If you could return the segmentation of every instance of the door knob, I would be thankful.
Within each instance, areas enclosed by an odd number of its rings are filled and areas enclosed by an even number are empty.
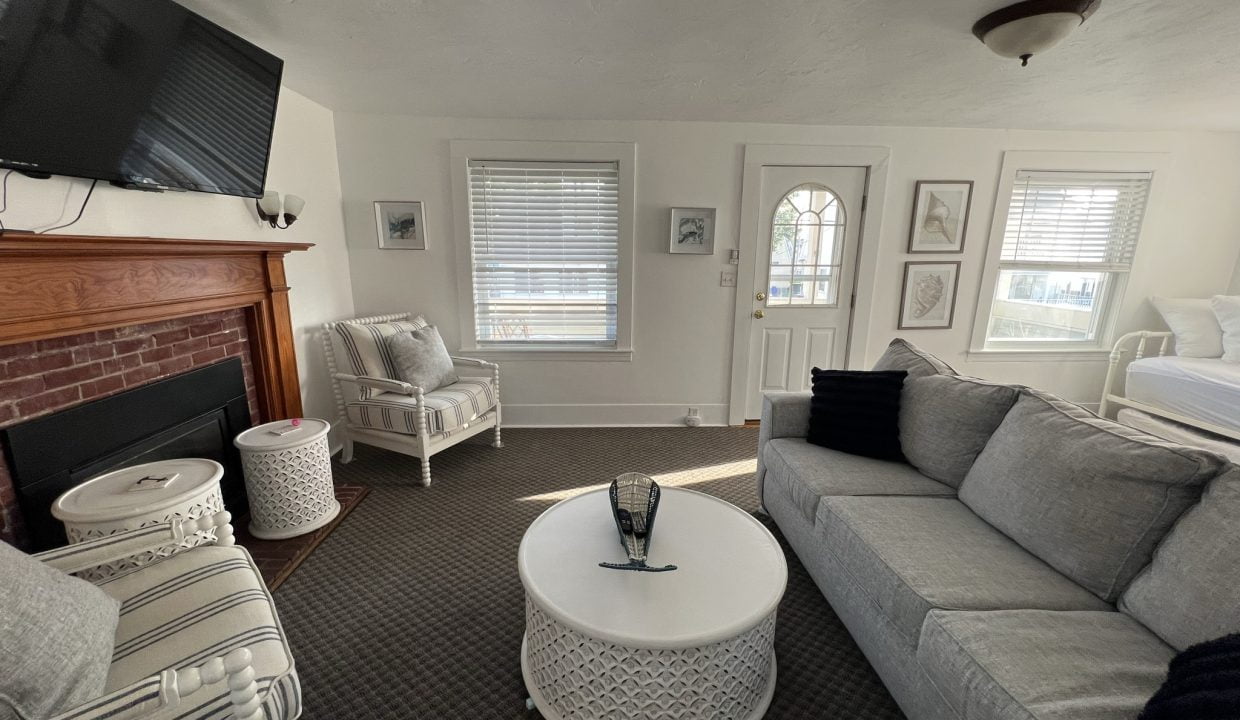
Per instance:
[[[762,319],[764,316],[764,312],[761,310],[755,310],[753,313],[753,317],[757,319]]]
[[[766,298],[766,293],[764,292],[759,292],[755,295],[755,299],[758,301],[764,301]]]

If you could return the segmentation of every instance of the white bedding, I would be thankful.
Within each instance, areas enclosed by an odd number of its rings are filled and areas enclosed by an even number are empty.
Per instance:
[[[1240,432],[1240,363],[1229,363],[1218,359],[1165,356],[1138,360],[1129,364],[1124,394],[1129,399]]]

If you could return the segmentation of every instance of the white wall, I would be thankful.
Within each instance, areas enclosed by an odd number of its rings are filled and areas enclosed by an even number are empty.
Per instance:
[[[1229,289],[1229,294],[1236,295],[1240,295],[1240,260],[1238,260],[1235,270],[1233,274]]]
[[[97,186],[81,220],[71,227],[55,232],[94,235],[117,235],[315,243],[315,248],[285,256],[305,411],[307,415],[334,419],[335,410],[320,347],[313,334],[314,327],[326,321],[352,316],[353,302],[345,243],[333,118],[331,111],[286,88],[280,98],[269,167],[268,189],[300,195],[307,201],[306,210],[294,227],[278,232],[258,222],[253,200],[200,193],[150,193],[119,189],[102,182]],[[0,218],[8,228],[38,230],[70,221],[77,213],[90,181],[60,177],[37,181],[15,174],[9,180],[8,209]]]
[[[336,113],[336,127],[355,302],[359,314],[412,309],[439,324],[450,348],[459,346],[458,304],[449,162],[449,139],[631,141],[638,144],[634,356],[632,363],[505,361],[503,393],[508,423],[676,423],[690,404],[701,408],[707,422],[724,422],[728,398],[734,290],[718,286],[729,248],[737,246],[744,144],[885,145],[893,151],[880,235],[864,242],[879,242],[878,276],[859,278],[860,292],[873,292],[869,337],[854,337],[872,363],[892,337],[900,333],[969,374],[1038,386],[1078,401],[1096,403],[1105,369],[1103,360],[1060,362],[969,361],[967,350],[1004,150],[1142,151],[1171,153],[1172,164],[1162,182],[1161,212],[1148,224],[1121,315],[1121,332],[1157,323],[1145,299],[1152,294],[1205,296],[1228,288],[1240,251],[1234,228],[1240,223],[1239,134],[1050,132],[876,127],[831,127],[713,123],[470,120]],[[972,179],[976,183],[964,257],[961,277],[954,329],[896,331],[902,265],[912,203],[913,184],[916,179]],[[371,202],[375,200],[424,200],[429,248],[425,251],[378,251]],[[718,207],[716,252],[713,257],[667,255],[668,209],[672,206]]]

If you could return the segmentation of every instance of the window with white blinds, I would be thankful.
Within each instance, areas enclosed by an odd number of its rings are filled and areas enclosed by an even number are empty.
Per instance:
[[[1052,263],[1056,265],[1095,269],[1127,270],[1131,266],[1148,197],[1151,173],[1080,173],[1022,170],[1017,173],[1010,201],[1002,249],[1001,263]]]
[[[1152,172],[1074,172],[1017,170],[1014,180],[1003,230],[995,288],[986,335],[986,348],[1097,344],[1103,340],[1106,319],[1118,299],[1133,261],[1148,200]]]
[[[619,168],[616,162],[530,162],[470,160],[468,164],[469,216],[476,340],[479,347],[616,348],[620,209]]]

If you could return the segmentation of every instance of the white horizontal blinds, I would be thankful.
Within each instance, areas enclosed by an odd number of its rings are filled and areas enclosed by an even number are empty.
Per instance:
[[[480,345],[616,346],[619,243],[619,171],[617,163],[470,161],[469,166],[471,229],[476,336]]]
[[[1123,271],[1129,269],[1133,259],[1148,198],[1151,173],[1097,173],[1019,170],[1012,191],[1001,255],[1001,263],[1022,266],[1049,264],[1098,271]]]

